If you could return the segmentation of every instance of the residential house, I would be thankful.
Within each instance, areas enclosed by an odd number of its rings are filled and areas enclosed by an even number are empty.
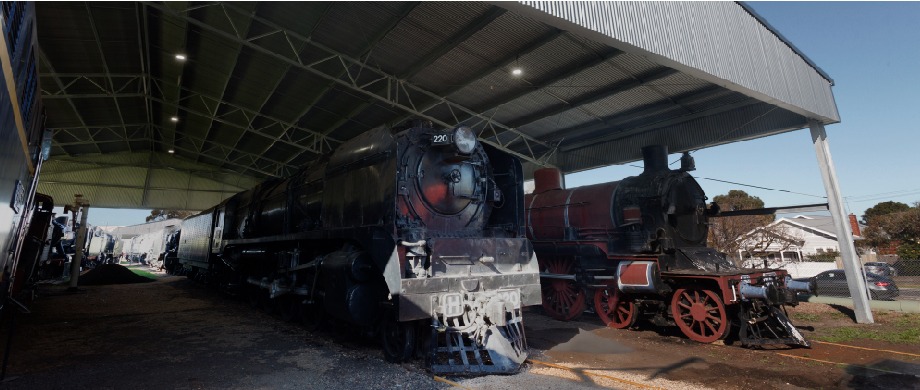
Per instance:
[[[831,216],[809,215],[798,215],[790,218],[779,218],[767,226],[755,229],[739,238],[742,242],[738,257],[745,258],[768,259],[782,262],[791,261],[800,261],[814,255],[828,253],[835,254],[839,252],[839,245],[835,231],[834,224]],[[860,226],[855,215],[850,214],[849,218],[854,240],[862,239]]]

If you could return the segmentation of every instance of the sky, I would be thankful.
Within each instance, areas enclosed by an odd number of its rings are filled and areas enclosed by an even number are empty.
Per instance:
[[[920,200],[920,184],[915,173],[920,171],[920,130],[920,25],[920,2],[748,2],[751,7],[834,80],[833,91],[841,118],[841,123],[826,126],[830,148],[847,212],[861,216],[867,208],[884,201],[894,201],[910,204]],[[697,169],[693,174],[711,199],[732,189],[740,189],[763,200],[767,207],[822,203],[826,194],[808,128],[779,135],[699,150],[693,153]],[[641,173],[641,162],[566,175],[566,183],[568,187],[618,180]],[[119,210],[90,208],[89,224],[124,226],[143,223],[150,210]],[[728,184],[710,179],[741,183],[767,189]],[[670,155],[671,162],[680,156]]]
[[[920,200],[920,183],[916,174],[920,169],[920,128],[920,2],[747,2],[753,9],[834,80],[833,91],[842,122],[826,126],[830,149],[847,212],[861,216],[866,209],[887,200],[911,204]],[[824,203],[826,194],[809,130],[803,129],[779,135],[704,149],[693,153],[697,170],[692,172],[710,199],[733,189],[740,189],[763,200],[767,207]],[[639,174],[642,168],[625,165],[604,168],[567,175],[565,184],[569,187],[614,180]],[[709,178],[773,189],[769,190],[717,182]],[[668,161],[678,160],[679,155],[672,154]]]

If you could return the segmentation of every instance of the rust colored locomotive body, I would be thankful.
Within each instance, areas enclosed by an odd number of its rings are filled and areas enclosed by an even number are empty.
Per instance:
[[[379,126],[345,143],[325,159],[289,178],[269,180],[183,222],[177,257],[189,275],[249,296],[255,305],[280,308],[284,317],[325,318],[381,334],[386,359],[401,362],[414,356],[417,349],[429,354],[432,371],[444,373],[515,372],[527,356],[521,307],[541,303],[537,261],[524,234],[523,175],[519,160],[479,141],[468,127],[440,131],[422,123],[399,131]]]
[[[599,316],[609,327],[622,328],[633,326],[639,316],[647,315],[652,322],[661,325],[675,323],[688,338],[701,342],[711,342],[726,337],[734,325],[744,345],[780,344],[809,345],[779,309],[784,304],[797,305],[795,290],[809,290],[807,284],[792,281],[785,270],[739,268],[715,250],[706,246],[709,218],[719,213],[717,208],[707,209],[705,192],[688,172],[692,163],[686,155],[680,170],[668,169],[666,148],[661,146],[643,147],[645,170],[639,175],[618,181],[565,189],[559,171],[549,168],[535,171],[535,191],[526,196],[528,234],[540,262],[543,305],[549,315],[560,320],[571,320],[577,317],[592,303]],[[589,294],[593,294],[593,302],[587,302]]]

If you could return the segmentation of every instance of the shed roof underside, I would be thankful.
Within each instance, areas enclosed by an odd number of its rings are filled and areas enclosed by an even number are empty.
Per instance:
[[[341,2],[234,2],[230,3],[40,2],[36,4],[42,96],[53,137],[51,157],[43,166],[38,190],[65,204],[78,192],[96,207],[203,209],[266,178],[286,176],[369,128],[422,116],[443,127],[471,125],[482,140],[521,156],[529,169],[550,164],[568,172],[639,160],[642,145],[663,144],[675,153],[800,129],[811,120],[826,124],[839,121],[828,78],[738,3],[629,3]],[[524,71],[518,78],[510,73],[515,66]],[[177,52],[188,56],[185,62],[176,60]]]

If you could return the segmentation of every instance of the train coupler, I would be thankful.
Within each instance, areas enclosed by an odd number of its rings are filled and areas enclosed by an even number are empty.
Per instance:
[[[503,291],[504,292],[448,294],[440,297],[443,302],[435,302],[436,311],[432,318],[430,351],[427,361],[432,372],[440,374],[467,375],[490,374],[511,374],[516,373],[527,356],[519,292]]]

